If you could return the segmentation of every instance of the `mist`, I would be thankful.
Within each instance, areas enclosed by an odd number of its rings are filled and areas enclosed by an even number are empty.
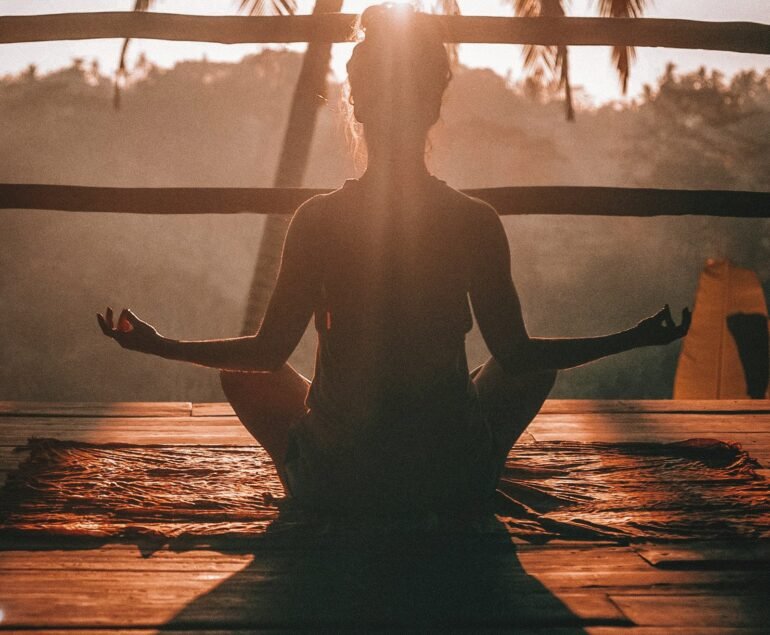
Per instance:
[[[155,216],[8,210],[0,212],[0,399],[42,401],[224,400],[216,372],[121,350],[99,332],[94,315],[106,306],[129,307],[166,335],[184,339],[227,337],[239,334],[263,223],[261,215]],[[636,103],[579,109],[576,123],[565,122],[558,92],[537,78],[513,87],[492,71],[458,68],[447,95],[442,117],[431,136],[430,167],[435,174],[457,188],[515,185],[565,185],[764,190],[770,187],[770,74],[743,73],[729,80],[712,71],[680,76],[673,67]],[[293,52],[268,50],[235,64],[184,62],[167,71],[142,62],[122,94],[120,110],[112,109],[112,81],[82,62],[42,77],[32,72],[0,80],[0,182],[149,187],[270,187],[276,167],[301,57]],[[712,219],[697,217],[647,219],[627,218],[529,216],[504,219],[512,251],[512,267],[530,333],[537,336],[597,335],[630,327],[668,302],[675,311],[692,303],[704,260],[720,256],[757,271],[768,293],[770,276],[770,224],[769,220]],[[670,398],[679,344],[633,351],[560,374],[553,397]],[[334,188],[357,173],[346,136],[339,86],[332,85],[318,121],[305,186]],[[309,331],[291,360],[300,372],[311,376],[315,351],[314,335]],[[466,344],[472,366],[489,356],[475,328]]]

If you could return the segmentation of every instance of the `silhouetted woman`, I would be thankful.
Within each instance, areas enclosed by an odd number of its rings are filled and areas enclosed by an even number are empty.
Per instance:
[[[686,332],[690,314],[685,310],[681,326],[674,325],[667,307],[630,330],[597,338],[545,339],[528,337],[511,274],[509,246],[497,212],[486,203],[464,195],[428,173],[424,160],[427,133],[439,117],[442,98],[451,76],[443,38],[422,14],[383,5],[365,10],[361,21],[366,38],[357,45],[348,64],[351,103],[364,134],[368,159],[366,173],[331,193],[310,199],[295,212],[287,234],[277,284],[257,335],[211,341],[179,341],[167,338],[126,310],[114,327],[111,309],[98,319],[104,332],[129,349],[221,369],[222,386],[240,420],[271,456],[287,491],[305,506],[339,510],[477,509],[490,500],[508,452],[538,411],[556,379],[556,371],[641,346],[669,343]],[[318,335],[315,375],[310,383],[286,364],[312,315]],[[469,376],[463,339],[472,326],[471,307],[492,357]]]

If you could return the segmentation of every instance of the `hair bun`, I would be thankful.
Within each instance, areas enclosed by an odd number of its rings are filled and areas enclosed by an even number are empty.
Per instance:
[[[401,2],[388,2],[371,6],[365,9],[360,18],[360,27],[366,37],[370,37],[385,33],[391,34],[397,31],[403,30],[405,26],[413,25],[418,14],[413,5]]]

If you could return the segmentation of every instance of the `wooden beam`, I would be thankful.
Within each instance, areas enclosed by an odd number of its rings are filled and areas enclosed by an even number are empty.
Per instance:
[[[310,197],[330,190],[302,188],[123,188],[22,184],[0,184],[0,209],[32,209],[65,211],[152,214],[225,214],[240,213],[289,214]],[[622,216],[643,217],[692,215],[755,218],[770,218],[770,192],[725,191],[717,190],[675,190],[597,187],[538,186],[534,187],[504,187],[464,190],[467,194],[485,200],[494,206],[501,215],[523,215],[528,214]]]
[[[281,16],[199,16],[175,14],[123,12],[98,12],[26,16],[0,16],[0,43],[107,38],[136,38],[227,43],[266,43],[322,41],[340,42],[349,40],[357,16],[350,14]],[[673,19],[631,18],[520,18],[478,16],[429,16],[441,24],[449,42],[560,45],[614,45],[719,50],[751,53],[770,54],[770,25],[746,22],[710,22]]]

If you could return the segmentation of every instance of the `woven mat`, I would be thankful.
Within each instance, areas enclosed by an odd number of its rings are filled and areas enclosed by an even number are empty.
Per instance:
[[[497,525],[503,524],[509,534],[536,543],[556,538],[628,541],[770,537],[770,491],[767,481],[757,473],[758,463],[737,445],[708,439],[694,439],[677,443],[619,443],[535,442],[517,445],[506,466],[496,500]],[[281,513],[282,490],[270,460],[261,448],[234,446],[155,446],[119,444],[100,445],[47,439],[33,439],[16,451],[29,453],[0,492],[0,532],[107,538],[150,536],[166,538],[263,535]],[[420,529],[451,526],[451,520],[432,516],[419,521]],[[382,528],[389,524],[380,518],[369,520]]]

